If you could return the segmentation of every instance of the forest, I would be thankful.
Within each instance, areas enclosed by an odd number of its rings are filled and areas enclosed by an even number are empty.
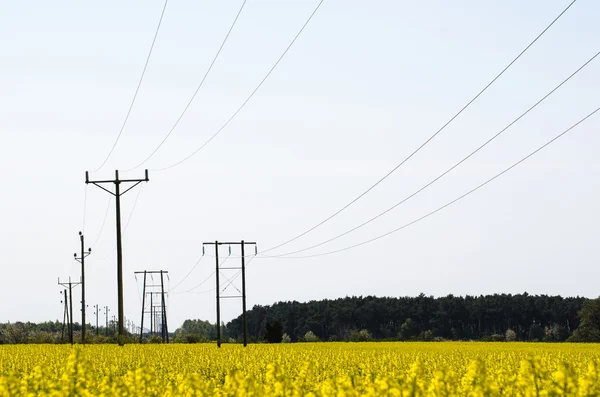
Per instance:
[[[523,294],[501,294],[474,296],[455,296],[435,297],[422,294],[416,297],[348,297],[332,300],[322,300],[303,303],[295,301],[279,302],[269,306],[255,306],[247,312],[247,327],[250,340],[265,340],[268,330],[277,334],[279,329],[291,341],[301,341],[307,335],[322,341],[354,340],[366,338],[376,340],[503,340],[508,337],[515,340],[564,341],[580,326],[580,313],[587,299],[582,297],[569,297]],[[227,337],[239,339],[243,331],[241,315],[226,325]]]

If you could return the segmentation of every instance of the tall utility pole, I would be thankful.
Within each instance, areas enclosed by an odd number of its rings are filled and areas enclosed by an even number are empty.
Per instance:
[[[74,255],[74,259],[81,263],[81,275],[82,297],[81,303],[82,305],[82,344],[85,344],[85,332],[86,328],[85,311],[86,306],[85,303],[85,265],[84,267],[85,258],[91,254],[91,248],[88,248],[87,253],[84,249],[84,236],[81,231],[79,232],[81,247],[81,251],[79,259],[76,252]]]
[[[245,348],[247,345],[247,333],[246,310],[246,294],[245,271],[245,245],[254,245],[256,250],[256,242],[246,242],[243,240],[240,242],[221,242],[217,241],[213,242],[206,242],[202,245],[215,245],[216,271],[216,299],[217,329],[217,346],[221,347],[220,302],[221,299],[230,298],[242,298],[243,339],[243,344]],[[225,269],[241,269],[242,275],[242,287],[241,296],[232,295],[228,296],[221,296],[219,276],[220,271]],[[241,245],[241,267],[220,267],[219,262],[219,251],[218,247],[221,245]]]
[[[141,344],[143,337],[144,315],[149,313],[150,317],[150,334],[158,333],[158,317],[161,317],[161,330],[160,332],[163,342],[169,343],[169,339],[167,322],[166,303],[166,295],[164,285],[164,275],[168,277],[168,271],[160,270],[154,271],[148,270],[134,272],[135,275],[140,274],[144,274],[143,281],[142,312],[140,334],[139,339]],[[149,275],[153,278],[153,274],[160,274],[160,284],[147,284],[147,276]],[[146,310],[146,296],[149,295],[149,301],[150,305],[149,310]],[[154,295],[158,295],[160,299],[160,303],[155,305]],[[160,291],[146,291],[150,288],[160,288]]]
[[[99,333],[99,325],[98,321],[99,313],[99,308],[97,303],[94,307],[95,309],[94,313],[96,317],[96,335],[100,334]]]
[[[58,281],[58,285],[68,288],[69,310],[71,312],[66,315],[70,318],[68,330],[69,332],[69,340],[72,345],[73,343],[73,313],[72,296],[72,292],[73,288],[82,283],[78,282],[72,282],[70,276],[68,284],[67,282],[61,283],[59,277]],[[65,295],[65,303],[67,298]],[[65,292],[67,291],[65,288]]]
[[[118,340],[121,347],[124,343],[124,314],[123,291],[123,275],[122,248],[121,213],[121,208],[120,197],[142,182],[149,182],[148,171],[146,168],[145,173],[145,178],[141,179],[128,179],[120,180],[119,177],[118,170],[115,171],[115,180],[106,180],[90,181],[88,171],[86,171],[86,184],[91,183],[111,194],[116,198],[116,228],[117,250],[117,273],[118,295],[118,323],[119,335]],[[115,191],[114,193],[100,185],[112,182],[115,186]],[[122,192],[121,193],[120,187],[121,183],[134,183],[129,188]]]

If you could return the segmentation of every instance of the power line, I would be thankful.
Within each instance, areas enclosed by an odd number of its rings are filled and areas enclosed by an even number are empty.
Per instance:
[[[92,247],[96,247],[95,246],[99,240],[102,234],[106,221],[112,200],[112,196],[109,196],[107,206],[102,224],[99,232],[93,244],[92,243]]]
[[[429,187],[466,161],[490,143],[515,124],[571,79],[598,56],[600,52],[598,52],[594,55],[575,71],[530,107],[492,137],[444,172],[416,191],[384,211],[355,227],[343,233],[317,244],[285,254],[277,255],[274,257],[281,257],[295,254],[319,247],[351,233],[365,226],[375,220],[388,213]]]
[[[209,276],[200,283],[194,287],[186,291],[183,292],[186,293],[193,293],[194,290],[198,288],[204,284],[209,280],[210,280],[215,273],[217,271],[213,271]],[[210,291],[214,291],[214,288],[213,290]]]
[[[190,293],[197,294],[203,294],[211,292],[214,292],[216,289],[216,287],[214,287],[208,290],[198,291],[194,292],[190,292]],[[213,274],[214,276],[214,273]]]
[[[157,27],[153,38],[152,43],[143,68],[142,73],[139,80],[133,97],[117,137],[104,161],[100,165],[99,167],[91,172],[96,172],[100,170],[106,163],[111,156],[117,144],[118,143],[126,125],[136,100],[138,94],[147,69],[160,28],[167,5],[169,0],[165,0]]]
[[[275,63],[247,98],[233,114],[213,135],[194,151],[186,157],[181,160],[166,167],[151,170],[153,171],[163,171],[178,166],[192,157],[212,141],[237,115],[245,106],[261,87],[291,48],[305,28],[319,9],[324,0],[320,0],[318,4],[307,20],[296,35]]]
[[[468,196],[499,177],[511,170],[563,136],[582,123],[599,111],[600,111],[600,106],[573,125],[520,160],[484,182],[460,196],[436,209],[410,222],[390,231],[365,241],[343,248],[327,252],[317,254],[291,257],[293,256],[280,257],[283,259],[291,259],[310,258],[334,254],[362,246],[370,243],[390,235],[406,228],[446,208]]]
[[[213,277],[212,276],[216,274],[216,270],[214,270],[209,276],[197,285],[190,289],[185,291],[179,292],[174,292],[177,293],[194,293],[193,291],[203,285],[209,280]],[[221,266],[226,262],[229,257],[230,256],[226,256],[221,262],[219,266]],[[208,291],[208,292],[216,290],[213,288],[212,290]],[[197,263],[201,262],[199,260]]]
[[[176,285],[174,287],[169,289],[168,292],[170,292],[174,290],[180,285],[190,276],[197,266],[201,261],[204,256],[203,254],[195,263],[191,269],[181,281]]]
[[[84,196],[83,215],[82,228],[82,232],[85,232],[86,215],[87,209],[87,194],[88,190],[87,189],[87,184],[85,187]]]
[[[390,176],[430,142],[440,133],[461,114],[476,100],[495,82],[533,45],[542,37],[546,31],[550,29],[554,24],[577,0],[574,0],[532,41],[497,75],[465,105],[448,121],[415,150],[408,156],[375,183],[362,193],[347,204],[322,221],[307,230],[292,238],[280,244],[265,250],[262,253],[271,251],[288,244],[300,238],[321,226],[345,210],[363,197]]]
[[[172,127],[164,138],[154,150],[140,163],[134,167],[125,171],[129,171],[137,169],[154,156],[155,153],[160,149],[176,128],[186,112],[191,105],[213,67],[220,54],[226,43],[245,5],[247,0],[244,0],[237,14],[226,35],[212,61],[209,67],[205,73],[199,85],[198,86],[182,112]]]

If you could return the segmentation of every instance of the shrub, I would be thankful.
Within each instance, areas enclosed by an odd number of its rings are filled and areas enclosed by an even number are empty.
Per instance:
[[[157,335],[153,334],[148,337],[147,342],[148,343],[158,344],[163,342],[161,337],[160,337]]]
[[[363,329],[359,331],[355,330],[351,331],[350,336],[350,341],[355,342],[364,342],[369,341],[372,339],[372,335],[368,330],[364,329]]]
[[[505,336],[505,340],[508,342],[512,342],[516,341],[517,337],[516,332],[510,328],[506,330]]]
[[[281,344],[282,343],[290,343],[291,341],[291,340],[290,336],[286,333],[285,332],[282,336]]]
[[[28,337],[28,343],[39,344],[51,344],[56,343],[55,337],[52,333],[44,331],[31,331]]]
[[[403,324],[401,325],[399,334],[398,336],[400,340],[409,340],[414,339],[417,335],[417,331],[418,333],[417,327],[413,320],[411,318],[407,318]]]
[[[543,340],[545,336],[545,332],[543,328],[539,325],[538,324],[534,324],[530,327],[529,334],[529,339],[532,341],[539,341]]]
[[[417,338],[418,340],[423,341],[432,341],[434,336],[432,331],[431,330],[427,330],[422,332],[421,332]]]
[[[321,340],[311,331],[307,331],[303,337],[302,336],[301,341],[306,342],[318,342]]]

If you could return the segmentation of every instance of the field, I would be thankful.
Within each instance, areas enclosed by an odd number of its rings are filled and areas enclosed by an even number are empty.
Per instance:
[[[214,344],[182,345],[127,345],[123,348],[113,345],[68,346],[64,345],[0,345],[0,390],[2,395],[125,395],[133,396],[174,395],[322,395],[465,396],[513,395],[518,396],[585,396],[600,395],[600,346],[588,344],[474,343],[321,343],[311,344],[251,345],[245,349],[239,345],[224,345],[219,351]]]

